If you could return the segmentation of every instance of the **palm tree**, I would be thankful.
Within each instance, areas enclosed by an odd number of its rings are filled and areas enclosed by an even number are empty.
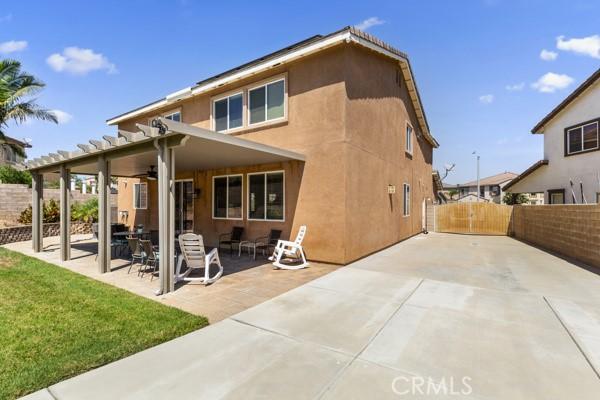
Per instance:
[[[18,146],[6,143],[6,138],[4,130],[8,127],[8,122],[13,121],[18,124],[22,123],[30,119],[36,119],[54,122],[58,122],[56,115],[50,111],[42,108],[36,103],[36,99],[29,97],[40,91],[46,85],[33,76],[22,71],[20,62],[9,59],[0,60],[0,145],[5,146],[10,146],[19,156],[24,157],[24,151]]]

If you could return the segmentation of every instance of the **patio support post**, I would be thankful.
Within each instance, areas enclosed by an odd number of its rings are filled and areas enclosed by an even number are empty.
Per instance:
[[[43,195],[43,174],[35,172],[32,175],[32,244],[33,250],[35,253],[42,251],[43,245],[43,201],[42,203]]]
[[[170,147],[165,139],[158,142],[158,189],[159,233],[159,240],[160,258],[159,265],[160,287],[156,294],[164,294],[174,290],[175,255],[174,234],[174,189],[174,149]]]
[[[71,217],[70,206],[70,172],[63,163],[60,167],[60,242],[61,260],[64,261],[70,260],[70,250],[71,245],[70,240],[70,221]]]
[[[110,237],[111,233],[110,226],[109,198],[110,194],[110,162],[102,154],[98,159],[98,255],[97,259],[98,265],[98,269],[100,273],[105,273],[110,271],[111,254]]]

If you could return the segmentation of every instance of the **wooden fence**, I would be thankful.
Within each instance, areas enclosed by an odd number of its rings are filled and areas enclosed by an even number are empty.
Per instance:
[[[434,229],[437,232],[472,234],[505,235],[510,234],[510,230],[512,211],[512,206],[480,202],[470,202],[458,203],[459,202],[435,206],[434,216],[435,220]]]

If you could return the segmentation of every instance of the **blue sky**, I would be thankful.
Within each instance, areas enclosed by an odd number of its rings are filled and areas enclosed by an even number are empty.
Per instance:
[[[11,57],[21,61],[25,70],[35,75],[48,85],[38,99],[44,107],[64,112],[61,125],[37,122],[9,129],[9,136],[32,139],[32,157],[60,149],[70,149],[90,138],[113,133],[115,128],[105,126],[106,119],[190,85],[199,80],[318,33],[328,33],[344,26],[370,21],[369,32],[409,54],[432,131],[442,146],[434,153],[434,167],[441,168],[446,163],[456,163],[455,171],[446,179],[451,183],[474,179],[475,173],[474,149],[481,155],[481,174],[485,176],[508,170],[519,173],[542,156],[543,137],[528,133],[537,122],[600,65],[600,2],[579,0],[527,1],[482,0],[446,1],[250,1],[205,2],[190,0],[136,1],[22,1],[5,3],[0,9],[0,57]]]

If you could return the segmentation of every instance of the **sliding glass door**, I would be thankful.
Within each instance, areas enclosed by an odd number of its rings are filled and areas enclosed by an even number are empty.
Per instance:
[[[175,182],[175,230],[176,236],[182,233],[193,232],[194,222],[194,195],[193,180],[181,180]]]

